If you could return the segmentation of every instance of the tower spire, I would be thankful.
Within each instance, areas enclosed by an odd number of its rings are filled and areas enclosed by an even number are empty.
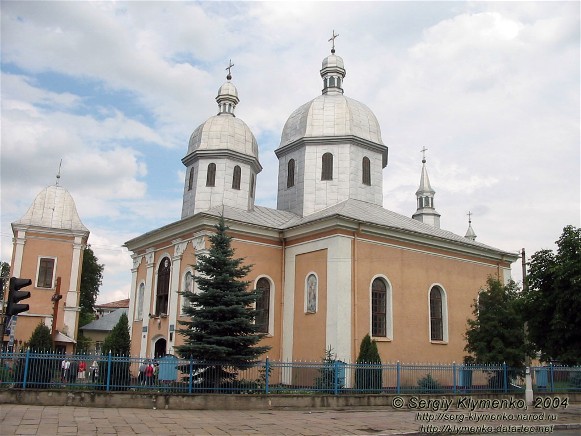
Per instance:
[[[426,165],[426,154],[427,148],[423,147],[420,151],[422,154],[422,168],[419,188],[416,192],[417,202],[417,210],[412,216],[412,218],[424,223],[429,224],[437,228],[440,228],[440,214],[435,210],[434,201],[435,191],[432,189],[429,178]]]
[[[476,235],[471,225],[471,217],[472,213],[469,211],[467,215],[469,218],[469,225],[467,231],[464,237],[473,241],[475,240],[477,236]]]

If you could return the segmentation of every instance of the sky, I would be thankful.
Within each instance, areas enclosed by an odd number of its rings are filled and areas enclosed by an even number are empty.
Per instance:
[[[11,223],[22,217],[42,189],[54,183],[62,159],[60,184],[72,194],[82,221],[90,231],[89,243],[105,270],[98,303],[129,298],[132,262],[125,241],[180,219],[185,175],[184,158],[191,132],[217,111],[216,92],[226,80],[226,68],[232,59],[232,77],[241,98],[235,112],[251,129],[258,141],[263,169],[257,179],[257,204],[275,208],[278,163],[275,154],[285,121],[296,108],[321,94],[320,62],[330,54],[332,31],[338,34],[335,53],[344,59],[347,74],[343,86],[346,95],[367,105],[379,120],[383,142],[389,147],[389,162],[384,171],[384,207],[409,217],[415,212],[421,168],[422,150],[425,146],[428,171],[442,228],[464,236],[468,227],[469,210],[478,241],[513,253],[525,248],[528,257],[540,249],[553,249],[565,225],[580,225],[580,2],[222,2],[39,2],[1,1],[1,261],[10,262],[12,247]],[[513,278],[522,280],[520,260],[513,265]]]

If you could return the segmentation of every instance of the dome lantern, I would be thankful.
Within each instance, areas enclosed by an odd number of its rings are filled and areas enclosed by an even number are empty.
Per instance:
[[[234,65],[230,59],[229,66],[225,69],[228,71],[227,80],[220,88],[217,95],[216,100],[218,104],[219,110],[218,115],[226,114],[234,116],[234,110],[239,101],[238,93],[236,88],[230,81],[232,78],[231,73],[231,69]]]
[[[343,59],[339,56],[335,55],[335,40],[339,35],[335,34],[333,29],[333,36],[329,40],[332,44],[331,54],[324,59],[322,63],[322,69],[319,71],[323,80],[323,94],[343,94],[342,83],[346,74],[346,72]]]

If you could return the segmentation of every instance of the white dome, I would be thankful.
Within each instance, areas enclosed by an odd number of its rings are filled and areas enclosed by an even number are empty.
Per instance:
[[[324,94],[301,106],[292,113],[285,124],[281,138],[280,148],[304,137],[327,137],[352,135],[375,143],[382,144],[380,126],[373,112],[365,105],[353,99],[346,97],[342,94]]]
[[[24,216],[12,224],[21,225],[34,226],[48,228],[88,232],[88,229],[83,225],[77,212],[75,203],[69,192],[65,189],[59,186],[53,185],[44,189],[38,194],[33,203]]]
[[[228,114],[220,114],[210,118],[196,129],[190,137],[188,151],[188,155],[197,150],[229,150],[253,157],[258,160],[258,145],[256,139],[247,125],[240,119]]]

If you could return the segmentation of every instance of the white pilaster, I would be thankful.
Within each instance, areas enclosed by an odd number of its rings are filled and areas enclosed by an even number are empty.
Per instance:
[[[67,333],[67,335],[76,340],[77,332],[77,322],[80,310],[79,303],[80,294],[78,289],[80,277],[78,276],[81,269],[81,253],[84,247],[80,236],[76,236],[73,245],[73,250],[71,264],[71,273],[69,279],[69,289],[66,294],[64,313],[64,329]]]
[[[135,315],[135,308],[138,301],[136,293],[137,287],[137,276],[138,268],[144,256],[134,255],[132,257],[133,262],[132,275],[130,294],[129,298],[130,298],[129,308],[128,315],[129,327],[130,337],[132,337],[132,333],[133,323]]]
[[[18,230],[17,235],[18,235],[14,240],[14,262],[12,275],[15,277],[20,277],[21,272],[23,255],[25,242],[26,238],[26,231],[22,230]]]

